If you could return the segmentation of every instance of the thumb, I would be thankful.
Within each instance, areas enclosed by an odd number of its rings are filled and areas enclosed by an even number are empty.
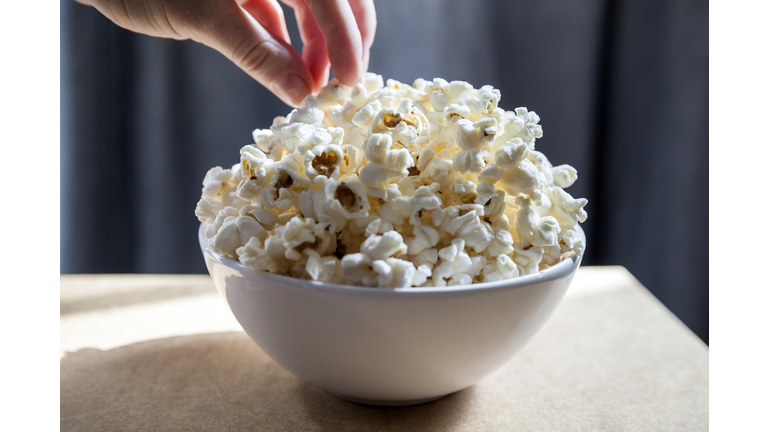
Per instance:
[[[221,1],[208,17],[202,29],[190,29],[193,39],[219,51],[252,77],[269,89],[289,105],[297,107],[312,89],[312,77],[301,57],[290,44],[274,36],[234,1]]]

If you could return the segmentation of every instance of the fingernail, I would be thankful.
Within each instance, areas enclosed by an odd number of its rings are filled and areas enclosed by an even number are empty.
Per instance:
[[[277,80],[274,85],[279,92],[295,106],[299,106],[305,97],[311,92],[305,81],[299,75],[292,73],[288,73]]]

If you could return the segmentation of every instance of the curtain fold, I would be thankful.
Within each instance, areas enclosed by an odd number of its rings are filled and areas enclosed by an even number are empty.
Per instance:
[[[708,3],[677,1],[616,2],[608,0],[522,2],[518,1],[443,2],[396,0],[376,3],[379,23],[369,70],[410,84],[416,77],[466,80],[477,87],[488,83],[501,90],[503,109],[525,106],[541,115],[545,135],[536,145],[555,164],[569,163],[579,170],[579,180],[568,192],[589,199],[585,264],[623,264],[702,339],[708,339]],[[215,51],[189,41],[164,40],[130,33],[113,24],[94,9],[66,0],[62,0],[61,197],[61,273],[206,273],[196,240],[198,223],[193,213],[205,171],[215,165],[228,167],[238,162],[238,149],[250,142],[252,129],[269,127],[274,116],[288,114],[289,108]],[[290,10],[285,9],[291,38],[300,44],[300,38]]]

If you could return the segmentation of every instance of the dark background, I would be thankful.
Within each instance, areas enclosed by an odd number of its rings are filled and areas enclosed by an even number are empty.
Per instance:
[[[623,265],[700,337],[708,343],[708,3],[704,1],[660,0],[626,1],[397,1],[377,1],[378,29],[368,70],[410,84],[416,77],[467,81],[477,87],[488,83],[501,90],[503,109],[526,106],[541,116],[545,136],[536,143],[554,165],[567,163],[577,168],[580,177],[569,193],[589,199],[585,265]],[[239,161],[238,149],[252,141],[250,134],[254,128],[268,128],[273,117],[289,113],[289,108],[218,53],[194,42],[157,39],[124,31],[93,9],[68,0],[61,0],[61,273],[207,273],[197,243],[195,209],[205,172],[214,165],[229,167]],[[301,44],[291,10],[285,10],[293,43]]]

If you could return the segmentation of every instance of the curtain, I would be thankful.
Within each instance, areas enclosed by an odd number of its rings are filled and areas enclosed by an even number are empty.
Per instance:
[[[545,136],[536,143],[553,164],[567,163],[579,169],[579,179],[569,192],[588,201],[586,265],[624,265],[706,343],[708,336],[708,3],[703,1],[658,0],[636,1],[427,1],[397,0],[377,3],[378,29],[368,70],[409,84],[417,77],[468,81],[476,87],[489,83],[502,91],[502,108],[526,107],[539,113]],[[269,127],[274,116],[287,114],[290,109],[218,53],[194,42],[158,39],[132,33],[118,27],[94,10],[69,0],[61,1],[61,273],[206,273],[195,235],[199,224],[193,214],[205,172],[214,165],[228,167],[238,162],[238,149],[251,142],[251,130]],[[292,41],[301,44],[291,10],[285,9]]]

